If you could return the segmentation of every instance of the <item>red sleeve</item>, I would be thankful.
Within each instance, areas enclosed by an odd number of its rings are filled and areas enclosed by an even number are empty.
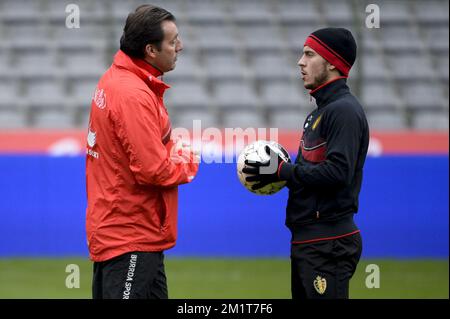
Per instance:
[[[160,125],[159,106],[156,98],[143,91],[138,91],[121,98],[121,102],[114,119],[116,126],[116,132],[119,139],[123,146],[125,151],[129,158],[129,167],[139,184],[149,184],[157,186],[171,187],[190,182],[195,176],[198,170],[198,163],[173,161],[170,158],[170,152],[162,142]],[[168,144],[173,145],[170,141]]]

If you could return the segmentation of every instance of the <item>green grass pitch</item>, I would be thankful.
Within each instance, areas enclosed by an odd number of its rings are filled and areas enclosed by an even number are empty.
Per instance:
[[[224,259],[176,258],[168,256],[166,260],[166,274],[168,278],[169,297],[177,299],[214,298],[234,298],[257,299],[271,298],[278,299],[290,298],[290,265],[288,259]],[[442,260],[363,260],[359,263],[357,271],[351,282],[350,298],[449,298],[449,268],[448,259]],[[0,259],[0,298],[91,298],[92,263],[88,260],[80,257],[70,259]],[[80,288],[66,288],[66,267],[70,264],[77,264],[80,270]],[[369,264],[377,264],[380,271],[380,287],[369,289],[365,284],[368,274],[365,267]]]

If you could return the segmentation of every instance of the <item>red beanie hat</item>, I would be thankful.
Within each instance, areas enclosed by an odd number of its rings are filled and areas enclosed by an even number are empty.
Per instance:
[[[309,46],[331,64],[335,66],[343,75],[347,77],[351,68],[355,61],[357,45],[350,31],[343,28],[324,28],[316,31],[307,37],[304,46]]]

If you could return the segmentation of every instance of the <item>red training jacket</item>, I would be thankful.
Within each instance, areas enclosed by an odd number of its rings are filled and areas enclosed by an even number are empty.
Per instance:
[[[161,251],[175,246],[177,234],[178,185],[190,182],[197,173],[198,163],[177,160],[170,152],[174,144],[171,138],[171,126],[168,114],[163,102],[163,93],[169,86],[157,78],[161,73],[143,60],[131,58],[120,50],[115,56],[113,64],[100,79],[92,100],[87,140],[86,171],[86,187],[88,203],[86,214],[86,229],[90,258],[94,261],[104,261],[130,251]]]

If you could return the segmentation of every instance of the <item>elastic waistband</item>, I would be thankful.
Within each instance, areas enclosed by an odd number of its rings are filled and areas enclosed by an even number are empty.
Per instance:
[[[352,235],[358,233],[359,231],[353,219],[353,215],[349,215],[342,218],[338,220],[332,221],[323,221],[299,226],[295,226],[291,225],[290,228],[292,235],[292,243],[295,244],[307,243],[325,240],[330,240]]]

